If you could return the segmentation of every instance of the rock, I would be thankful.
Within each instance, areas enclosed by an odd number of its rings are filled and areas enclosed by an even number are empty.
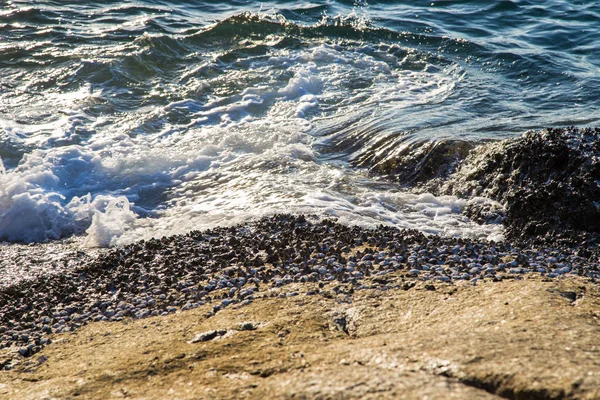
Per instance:
[[[115,397],[110,394],[126,386],[133,398],[172,398],[178,387],[186,391],[184,397],[197,398],[210,391],[215,399],[237,398],[245,391],[255,398],[344,398],[348,399],[379,398],[457,398],[461,399],[548,398],[597,399],[600,394],[600,376],[596,375],[597,321],[600,305],[600,290],[597,284],[572,276],[546,282],[542,276],[535,274],[522,281],[508,280],[497,282],[481,280],[478,285],[439,285],[436,291],[391,289],[382,294],[378,288],[360,290],[351,308],[339,304],[338,298],[302,297],[302,309],[298,308],[299,299],[258,298],[247,308],[230,310],[210,317],[212,326],[238,326],[240,321],[260,321],[266,325],[259,334],[239,334],[239,340],[218,342],[230,332],[182,350],[180,335],[164,333],[189,332],[207,322],[201,312],[179,313],[160,321],[161,329],[144,329],[143,333],[160,359],[146,353],[140,341],[140,330],[149,323],[136,320],[125,326],[121,324],[102,324],[102,330],[109,329],[112,334],[99,340],[62,340],[51,353],[60,355],[35,371],[36,360],[18,360],[21,364],[8,362],[17,371],[0,373],[0,391],[27,393],[30,398],[43,398],[50,391],[55,398],[67,398],[81,388],[80,378],[86,382],[85,396],[92,398]],[[94,360],[92,364],[81,369],[81,353]],[[148,373],[161,378],[162,386],[147,377]],[[345,286],[336,285],[340,294]],[[583,299],[574,305],[572,299]]]
[[[18,352],[21,356],[26,357],[30,355],[30,349],[26,347],[21,347],[18,351]]]
[[[594,280],[600,280],[599,250],[593,243],[582,243],[572,246],[519,247],[510,242],[492,243],[424,235],[420,232],[383,226],[370,230],[354,226],[345,226],[330,220],[297,224],[295,216],[278,215],[250,222],[236,227],[216,228],[205,234],[195,233],[133,244],[109,250],[97,259],[76,267],[72,275],[64,274],[45,276],[13,286],[0,286],[0,324],[4,331],[0,336],[0,347],[7,348],[47,345],[41,335],[54,332],[72,332],[93,321],[116,321],[173,314],[181,307],[184,312],[207,303],[214,313],[228,306],[236,310],[251,305],[253,300],[266,296],[284,301],[292,297],[305,294],[351,302],[359,291],[370,289],[385,291],[398,286],[407,290],[420,281],[433,282],[438,286],[460,282],[497,281],[533,273],[547,277],[579,275]],[[229,246],[231,236],[236,236],[236,249]],[[265,263],[268,254],[276,262],[272,265]],[[350,254],[341,257],[342,248],[350,249]],[[356,243],[362,243],[360,249],[355,248]],[[331,289],[345,287],[340,292]]]
[[[193,343],[204,342],[209,341],[221,336],[225,335],[227,332],[226,330],[210,330],[212,331],[208,331],[196,334],[189,342],[189,343]]]
[[[259,325],[258,323],[247,321],[243,322],[242,322],[239,324],[237,329],[240,331],[247,331],[254,330],[258,329]]]
[[[572,127],[527,132],[522,137],[484,144],[476,148],[462,162],[456,173],[442,181],[432,182],[427,188],[439,193],[452,194],[462,197],[484,196],[498,201],[505,206],[506,216],[505,223],[508,237],[513,239],[549,243],[565,242],[574,243],[591,240],[596,241],[600,230],[600,188],[596,183],[600,178],[600,129],[582,129]],[[467,210],[471,219],[483,222],[500,218],[496,211],[472,208]]]

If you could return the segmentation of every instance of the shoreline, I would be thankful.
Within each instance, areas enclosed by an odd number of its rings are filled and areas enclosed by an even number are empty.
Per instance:
[[[213,314],[233,306],[245,306],[277,289],[296,285],[303,290],[278,295],[288,297],[315,295],[328,290],[345,295],[351,303],[354,293],[368,290],[408,290],[421,281],[433,290],[440,284],[475,284],[482,281],[518,280],[530,275],[537,275],[548,281],[571,276],[586,276],[593,285],[600,277],[600,269],[596,258],[598,249],[571,248],[563,246],[555,248],[519,248],[506,243],[480,242],[434,236],[382,226],[374,230],[345,226],[330,220],[311,222],[303,216],[279,215],[235,227],[222,228],[142,242],[103,252],[94,260],[84,258],[66,266],[62,273],[26,281],[0,289],[0,346],[4,355],[1,368],[9,370],[27,362],[47,345],[50,334],[76,331],[91,322],[128,320],[170,315],[176,312],[209,305]]]
[[[217,381],[205,382],[177,394],[178,398],[197,398],[208,387],[208,398],[287,398],[290,390],[301,398],[423,398],[447,398],[447,392],[462,398],[598,399],[597,337],[600,333],[600,251],[596,221],[600,215],[594,201],[600,189],[589,184],[600,173],[595,142],[600,130],[567,128],[525,133],[524,137],[483,145],[466,157],[453,174],[411,189],[470,198],[481,196],[497,201],[500,207],[476,204],[463,212],[472,221],[505,223],[507,240],[499,242],[437,236],[383,225],[370,229],[339,224],[334,220],[312,216],[279,214],[237,225],[142,241],[116,248],[78,251],[75,239],[38,246],[17,245],[4,248],[5,285],[0,285],[0,370],[1,392],[15,394],[14,382],[25,382],[34,397],[59,380],[54,374],[59,371],[79,377],[48,390],[65,398],[129,397],[160,398],[171,394],[144,382],[157,374],[164,377],[164,385],[174,385],[183,373],[176,365],[194,369],[200,360],[202,374],[231,379],[230,372],[248,382],[257,374],[260,382],[231,392]],[[161,337],[147,333],[149,323],[172,330],[185,325],[186,344],[221,342],[232,359],[245,357],[248,345],[260,360],[247,360],[254,368],[213,365],[184,352],[170,358],[180,361],[157,369],[146,361],[137,341],[142,333],[166,344]],[[301,375],[270,366],[274,359],[263,359],[260,350],[282,344],[294,329],[277,327],[276,337],[246,344],[233,339],[271,324],[270,308],[277,309],[290,326],[306,317],[295,309],[311,303],[313,318],[308,331],[315,335],[295,344],[314,357],[315,370],[300,365]],[[372,326],[362,345],[369,351],[381,351],[379,327],[389,324],[394,327],[384,341],[399,343],[393,354],[415,360],[408,364],[401,360],[392,362],[389,376],[370,360],[347,360],[359,348],[346,342],[343,359],[322,357],[320,338],[337,343],[340,338],[351,338],[362,323]],[[71,341],[90,331],[104,331],[109,336],[126,329],[123,339],[134,350],[110,375],[84,372],[112,365],[105,357],[118,357],[119,349],[107,348],[107,355],[97,354],[94,344]],[[95,361],[83,368],[84,384],[78,384],[81,373],[60,365],[82,351]],[[402,342],[408,319],[428,341],[413,336],[410,346]],[[450,334],[439,327],[453,330],[448,353],[430,346]],[[207,329],[189,338],[196,325],[184,316],[189,315],[206,322]],[[221,326],[216,322],[229,315],[237,315],[239,325]],[[413,317],[400,313],[397,306],[422,309]],[[408,369],[408,386],[398,387],[397,366],[404,378]],[[507,315],[501,309],[516,302],[522,305]],[[427,350],[421,354],[406,351],[404,345]],[[371,298],[386,299],[387,310]],[[464,348],[459,343],[466,337],[473,348]],[[181,346],[181,333],[169,346]],[[123,382],[138,389],[117,389]],[[346,376],[361,381],[359,390]],[[343,365],[344,377],[332,365]],[[556,363],[562,364],[561,376],[556,374]],[[285,364],[292,354],[276,361]],[[354,313],[359,307],[366,319]],[[365,366],[376,372],[359,372]],[[105,384],[117,391],[105,392]],[[249,320],[262,316],[257,324]],[[157,352],[171,351],[159,346]],[[511,319],[508,330],[501,329]]]

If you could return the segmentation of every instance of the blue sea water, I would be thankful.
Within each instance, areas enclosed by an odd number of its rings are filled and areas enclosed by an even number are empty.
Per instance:
[[[593,1],[321,1],[121,1],[84,2],[62,1],[7,1],[0,4],[0,241],[31,242],[76,238],[85,246],[107,246],[220,225],[229,225],[276,212],[310,213],[366,226],[383,223],[445,235],[501,239],[501,225],[476,225],[460,213],[468,201],[492,201],[410,193],[393,178],[377,176],[377,167],[409,151],[419,151],[421,143],[450,139],[476,141],[514,137],[530,129],[570,125],[596,126],[600,117],[600,3]]]

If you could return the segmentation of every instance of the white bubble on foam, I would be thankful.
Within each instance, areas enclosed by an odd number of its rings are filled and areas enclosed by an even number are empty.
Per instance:
[[[324,87],[321,79],[314,75],[318,74],[318,70],[313,66],[308,66],[310,67],[301,68],[297,71],[295,76],[289,80],[288,84],[284,88],[280,89],[278,93],[283,96],[288,100],[295,99],[307,95],[315,95],[320,93]]]
[[[45,162],[43,152],[39,150],[25,156],[21,165],[14,170],[3,173],[0,177],[0,237],[5,240],[16,241],[41,241],[49,238],[56,239],[73,232],[75,227],[69,225],[74,216],[74,209],[70,207],[64,196],[60,191],[60,174],[68,172],[64,169],[56,169],[51,166],[51,162]]]
[[[176,151],[172,153],[161,146],[154,147],[137,145],[117,136],[114,140],[104,138],[87,147],[77,146],[68,146],[44,150],[37,150],[25,155],[17,167],[0,174],[0,239],[19,242],[39,242],[85,232],[89,237],[83,244],[90,246],[105,246],[111,244],[111,240],[121,235],[134,224],[138,214],[151,214],[152,210],[144,209],[144,200],[139,197],[140,192],[160,194],[176,183],[178,177],[194,172],[207,169],[211,162],[210,157],[202,156],[190,150],[186,152]],[[140,206],[134,205],[139,200]]]

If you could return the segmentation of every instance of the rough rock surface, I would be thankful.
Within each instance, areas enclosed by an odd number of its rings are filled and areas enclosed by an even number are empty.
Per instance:
[[[31,364],[0,373],[0,397],[8,399],[111,399],[115,398],[162,399],[227,399],[231,398],[332,399],[600,399],[600,287],[575,277],[549,281],[531,276],[522,280],[455,285],[440,284],[431,291],[420,281],[411,289],[367,290],[356,293],[350,303],[344,295],[329,289],[317,295],[280,297],[282,292],[299,291],[298,285],[318,287],[317,283],[297,283],[270,291],[277,297],[265,296],[244,307],[232,307],[213,315],[209,305],[161,317],[124,322],[96,322],[76,331],[52,336],[54,343],[35,356]],[[195,334],[212,330],[237,332],[216,340],[192,343]],[[258,329],[244,330],[239,326],[250,318]],[[395,276],[389,279],[401,281],[401,277]]]
[[[438,179],[423,186],[420,190],[430,190],[437,193],[452,194],[465,198],[481,196],[490,198],[504,204],[506,232],[509,239],[541,243],[555,243],[563,241],[571,243],[596,242],[600,228],[600,128],[579,129],[572,127],[528,132],[521,137],[483,144],[477,147],[462,161],[454,174],[446,178]],[[481,222],[497,218],[498,210],[475,208],[467,210],[470,217]]]

